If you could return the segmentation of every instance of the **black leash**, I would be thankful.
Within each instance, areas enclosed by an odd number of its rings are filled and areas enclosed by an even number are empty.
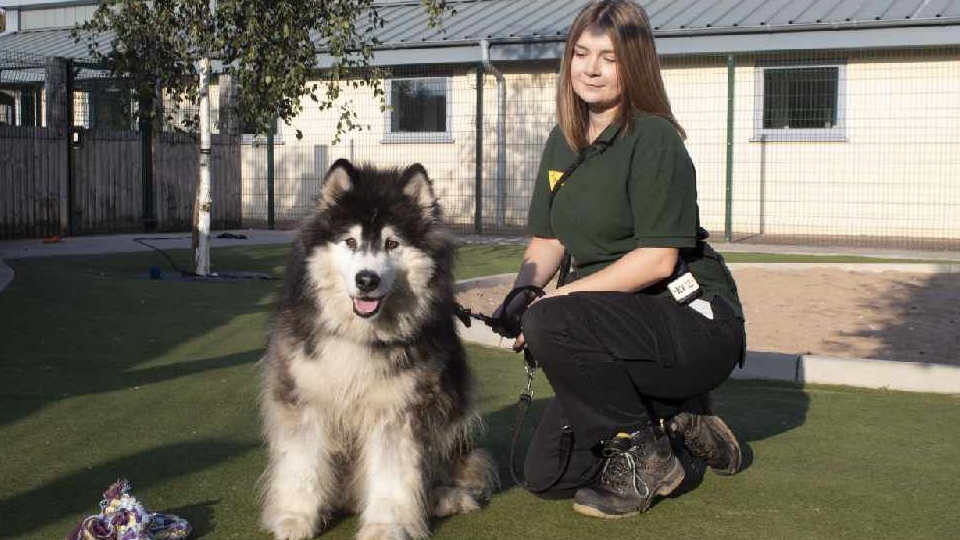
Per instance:
[[[455,302],[455,314],[466,327],[471,327],[471,319],[479,320],[503,337],[511,339],[516,338],[522,332],[521,319],[526,307],[535,299],[544,295],[544,289],[531,285],[512,289],[506,296],[502,304],[502,311],[497,317],[476,313]],[[517,485],[527,487],[518,469],[516,460],[517,448],[528,412],[534,396],[533,381],[539,366],[528,348],[523,348],[524,366],[526,379],[524,388],[519,395],[517,415],[512,432],[509,456],[511,476]],[[522,294],[528,295],[523,308],[512,313],[509,308],[516,297]],[[541,491],[545,491],[554,485],[561,479],[568,463],[562,463],[555,480]],[[559,455],[569,457],[569,447]]]
[[[523,349],[525,377],[525,385],[518,398],[517,407],[517,414],[512,432],[509,455],[511,477],[516,485],[522,486],[534,493],[544,492],[554,487],[563,477],[569,464],[573,443],[573,434],[569,426],[564,427],[560,440],[560,460],[555,476],[545,486],[529,486],[524,479],[517,462],[517,450],[523,430],[524,424],[534,397],[533,382],[539,366],[528,347]],[[522,331],[521,320],[524,309],[511,314],[507,308],[519,294],[527,294],[526,307],[535,299],[544,295],[543,289],[532,285],[512,289],[506,296],[502,304],[504,308],[498,317],[475,313],[455,302],[455,314],[467,328],[471,326],[471,319],[479,320],[488,326],[499,335],[511,339],[516,338]],[[558,286],[564,282],[569,272],[570,258],[568,254],[562,261]]]

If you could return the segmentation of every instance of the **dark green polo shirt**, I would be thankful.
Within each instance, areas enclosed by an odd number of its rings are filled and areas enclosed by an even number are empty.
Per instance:
[[[683,142],[672,123],[662,117],[638,113],[631,129],[610,125],[586,151],[585,158],[565,180],[555,194],[551,209],[551,185],[574,162],[576,155],[569,147],[559,127],[553,129],[545,146],[531,202],[528,218],[528,231],[535,236],[559,239],[571,253],[576,275],[582,277],[600,270],[630,251],[639,247],[679,247],[704,292],[703,298],[709,300],[718,294],[731,302],[738,315],[742,317],[742,311],[733,281],[722,262],[702,255],[697,249],[696,235],[699,224],[695,169]],[[646,292],[669,295],[665,288],[655,286]]]

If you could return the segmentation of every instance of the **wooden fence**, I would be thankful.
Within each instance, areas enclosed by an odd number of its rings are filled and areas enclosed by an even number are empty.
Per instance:
[[[78,145],[68,141],[63,130],[0,126],[0,238],[24,238],[68,234],[135,232],[143,230],[145,221],[141,142],[139,132],[98,130],[81,131]],[[196,140],[187,134],[163,133],[154,137],[152,194],[156,231],[188,231],[192,224],[198,172],[198,150]],[[234,228],[241,226],[241,179],[239,138],[214,135],[211,171],[213,182],[212,228]]]
[[[154,165],[155,204],[159,230],[189,230],[192,225],[198,175],[199,154],[196,139],[183,133],[160,133],[155,140],[153,157]],[[213,203],[211,221],[211,227],[216,229],[241,227],[241,185],[240,138],[214,135],[212,139],[211,172],[211,196]]]
[[[58,234],[61,228],[61,216],[67,213],[67,148],[63,133],[49,128],[0,126],[0,238],[37,237]]]

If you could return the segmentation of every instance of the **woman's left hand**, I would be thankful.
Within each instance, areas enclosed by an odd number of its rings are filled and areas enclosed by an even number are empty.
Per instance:
[[[525,346],[525,341],[524,334],[521,332],[517,337],[512,345],[512,350],[517,353],[521,352]]]
[[[567,291],[562,287],[535,298],[534,298],[527,307],[527,310],[531,306],[545,298],[567,295]],[[513,343],[512,348],[514,352],[521,352],[526,345],[524,336],[522,330]]]

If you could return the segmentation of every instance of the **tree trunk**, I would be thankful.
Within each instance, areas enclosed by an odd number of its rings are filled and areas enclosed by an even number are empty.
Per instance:
[[[200,133],[199,174],[193,239],[195,270],[196,275],[207,276],[210,272],[210,262],[209,243],[212,199],[210,194],[211,190],[211,176],[210,172],[211,142],[209,89],[210,59],[206,57],[200,60],[199,87],[199,111]]]

